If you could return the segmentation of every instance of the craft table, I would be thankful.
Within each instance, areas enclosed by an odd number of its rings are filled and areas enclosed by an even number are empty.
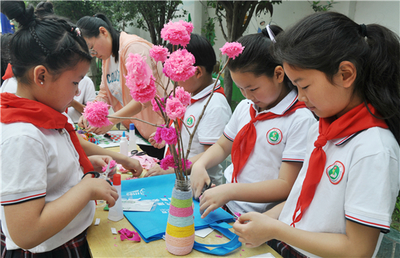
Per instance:
[[[177,257],[167,252],[164,240],[158,240],[147,243],[145,241],[135,242],[127,240],[121,241],[119,233],[118,235],[113,235],[110,228],[114,228],[118,231],[123,228],[133,231],[136,231],[126,218],[116,222],[108,220],[108,211],[103,210],[104,206],[106,205],[104,201],[98,201],[93,222],[89,228],[87,238],[91,252],[92,258],[103,257]],[[263,254],[270,253],[275,257],[282,257],[266,244],[264,244],[256,248],[248,248],[243,245],[236,251],[227,256],[232,257],[249,257]],[[222,235],[218,232],[214,231],[204,238],[196,236],[195,240],[200,243],[215,244],[220,244],[230,241],[225,237],[220,238],[215,235]],[[209,257],[211,256],[218,257],[193,250],[191,253],[185,256],[192,257]],[[96,226],[94,225],[96,218],[100,218],[100,224]],[[114,151],[119,151],[119,147],[109,148]],[[123,179],[127,177],[123,175]]]

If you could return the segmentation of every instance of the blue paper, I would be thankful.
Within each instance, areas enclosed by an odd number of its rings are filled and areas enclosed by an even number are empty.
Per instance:
[[[152,211],[148,212],[124,211],[124,214],[127,219],[141,236],[144,241],[148,242],[161,239],[165,232],[167,224],[169,207],[170,204],[172,191],[174,186],[176,177],[175,174],[170,174],[164,175],[130,180],[125,180],[121,182],[122,190],[122,198],[127,198],[131,197],[133,199],[141,198],[141,200],[157,200],[157,205]],[[220,208],[219,208],[212,212],[204,219],[202,219],[199,210],[199,202],[193,199],[194,205],[194,222],[196,230],[208,227],[211,223],[228,222],[233,222],[234,218],[232,215]]]

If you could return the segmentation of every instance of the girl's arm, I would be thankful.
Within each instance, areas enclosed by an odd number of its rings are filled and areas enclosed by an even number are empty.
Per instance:
[[[282,162],[278,179],[261,181],[262,182],[250,183],[239,183],[222,185],[209,189],[205,191],[200,201],[200,212],[204,211],[202,218],[206,217],[210,212],[222,206],[231,200],[248,202],[263,203],[274,202],[286,200],[302,166],[302,162]]]
[[[222,135],[217,142],[205,151],[202,155],[192,166],[191,174],[190,178],[194,197],[197,198],[199,197],[204,186],[205,185],[210,183],[210,179],[208,175],[207,170],[208,169],[215,166],[219,164],[230,154],[232,147],[233,142],[229,140],[223,135]]]
[[[5,218],[10,235],[14,242],[20,247],[24,249],[29,249],[38,245],[53,236],[67,226],[87,204],[91,200],[106,200],[111,208],[114,204],[118,197],[117,190],[109,184],[106,180],[99,178],[92,178],[86,175],[77,185],[73,187],[62,196],[56,200],[46,203],[44,198],[35,199],[17,204],[4,206]]]
[[[319,233],[306,231],[292,227],[282,222],[260,213],[251,212],[241,215],[233,226],[235,232],[239,237],[239,241],[244,243],[249,247],[256,247],[272,239],[276,239],[316,255],[323,257],[371,257],[375,249],[381,229],[366,226],[347,220],[346,223],[346,234],[334,233]]]

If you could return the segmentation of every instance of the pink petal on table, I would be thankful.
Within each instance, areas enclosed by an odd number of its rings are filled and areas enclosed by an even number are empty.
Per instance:
[[[214,235],[217,237],[222,238],[222,236],[218,235]]]

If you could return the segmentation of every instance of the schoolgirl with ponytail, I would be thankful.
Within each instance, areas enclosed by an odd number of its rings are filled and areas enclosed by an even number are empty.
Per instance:
[[[1,93],[1,163],[1,227],[6,239],[2,244],[2,257],[22,257],[34,255],[38,257],[63,257],[73,253],[80,257],[90,257],[86,236],[86,228],[92,224],[95,208],[94,200],[106,200],[112,207],[118,197],[116,189],[103,179],[86,176],[81,180],[84,174],[100,164],[109,162],[110,156],[86,156],[82,148],[72,125],[68,123],[67,117],[62,114],[78,92],[78,85],[89,69],[91,58],[88,48],[78,28],[61,18],[54,16],[36,18],[32,5],[26,8],[24,1],[3,1],[1,5],[1,12],[11,19],[19,23],[19,29],[10,40],[10,53],[13,72],[18,82],[17,94]]]
[[[308,133],[307,156],[302,169],[285,204],[276,207],[265,214],[248,213],[242,216],[234,226],[236,232],[244,243],[249,246],[256,246],[266,241],[285,257],[374,257],[379,248],[383,233],[389,232],[392,216],[400,186],[399,176],[400,168],[400,44],[398,35],[378,24],[358,24],[342,14],[331,12],[323,12],[307,16],[291,28],[277,37],[277,42],[274,46],[274,54],[283,64],[286,74],[298,89],[299,97],[319,118],[319,123],[312,127]]]
[[[234,59],[229,61],[228,66],[233,80],[246,99],[239,103],[219,140],[204,153],[192,167],[191,180],[193,191],[196,198],[200,196],[204,185],[210,185],[210,178],[205,170],[220,163],[231,153],[232,163],[224,172],[226,183],[204,191],[200,199],[200,209],[203,213],[203,218],[211,212],[221,206],[230,212],[243,214],[250,211],[265,212],[286,199],[302,165],[305,153],[306,133],[312,124],[316,122],[312,113],[306,108],[304,104],[298,101],[297,92],[285,74],[281,63],[271,56],[270,49],[273,44],[274,33],[277,36],[281,29],[274,25],[273,29],[266,30],[262,33],[247,35],[238,40],[244,48],[243,53]]]

